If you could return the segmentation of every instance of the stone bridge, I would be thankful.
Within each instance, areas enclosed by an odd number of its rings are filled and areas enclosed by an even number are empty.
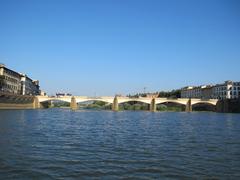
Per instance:
[[[40,96],[36,96],[34,103],[34,108],[40,108],[42,103],[49,101],[57,100],[60,101],[69,102],[70,104],[71,109],[75,110],[76,108],[77,110],[77,103],[80,103],[90,101],[100,101],[112,104],[112,110],[117,112],[119,108],[119,104],[127,102],[131,102],[133,101],[145,103],[151,105],[149,106],[149,110],[153,112],[157,110],[156,109],[157,104],[170,103],[175,103],[183,105],[187,108],[184,109],[188,112],[192,112],[192,105],[199,104],[209,104],[215,106],[217,105],[218,100],[216,99],[197,99],[191,98],[193,99],[183,98],[179,98],[175,99],[169,98],[157,98],[141,97],[137,98],[123,97],[117,97],[119,96],[111,97],[97,97],[77,96],[70,96],[56,97]]]

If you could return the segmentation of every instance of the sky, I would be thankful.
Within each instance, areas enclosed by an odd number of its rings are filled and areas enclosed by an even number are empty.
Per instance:
[[[52,95],[58,92],[67,92],[75,95],[100,96],[119,94],[132,94],[144,91],[144,86],[148,92],[177,89],[185,86],[221,83],[226,80],[240,81],[240,1],[234,0],[100,0],[0,0],[0,62],[5,64],[9,68],[26,74],[33,79],[40,80],[41,89]]]

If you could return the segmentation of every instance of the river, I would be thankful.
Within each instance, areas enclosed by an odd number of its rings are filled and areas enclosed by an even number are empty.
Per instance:
[[[155,113],[140,111],[135,112],[131,111],[115,112],[109,111],[71,111],[68,109],[47,109],[43,110],[0,110],[0,179],[114,179],[130,178],[139,179],[240,179],[240,114],[228,114],[204,112],[195,112],[191,113],[179,112],[157,112]]]

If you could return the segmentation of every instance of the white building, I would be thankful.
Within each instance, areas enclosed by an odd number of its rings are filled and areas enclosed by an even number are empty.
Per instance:
[[[217,84],[213,86],[211,85],[202,86],[192,87],[191,86],[187,87],[181,89],[181,97],[184,98],[192,98],[211,99],[233,99],[240,98],[240,82],[225,81],[225,82],[221,84]]]
[[[222,84],[218,84],[213,87],[213,98],[218,99],[233,99],[240,98],[240,82],[224,81],[226,82]]]
[[[203,86],[195,86],[197,87],[189,86],[181,89],[181,97],[184,98],[194,98],[207,99],[211,99],[212,97],[212,86],[210,85],[205,86],[207,85]]]

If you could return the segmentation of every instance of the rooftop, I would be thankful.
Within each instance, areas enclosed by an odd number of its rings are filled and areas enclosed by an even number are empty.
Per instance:
[[[0,62],[0,67],[5,67],[5,64],[1,63]]]

